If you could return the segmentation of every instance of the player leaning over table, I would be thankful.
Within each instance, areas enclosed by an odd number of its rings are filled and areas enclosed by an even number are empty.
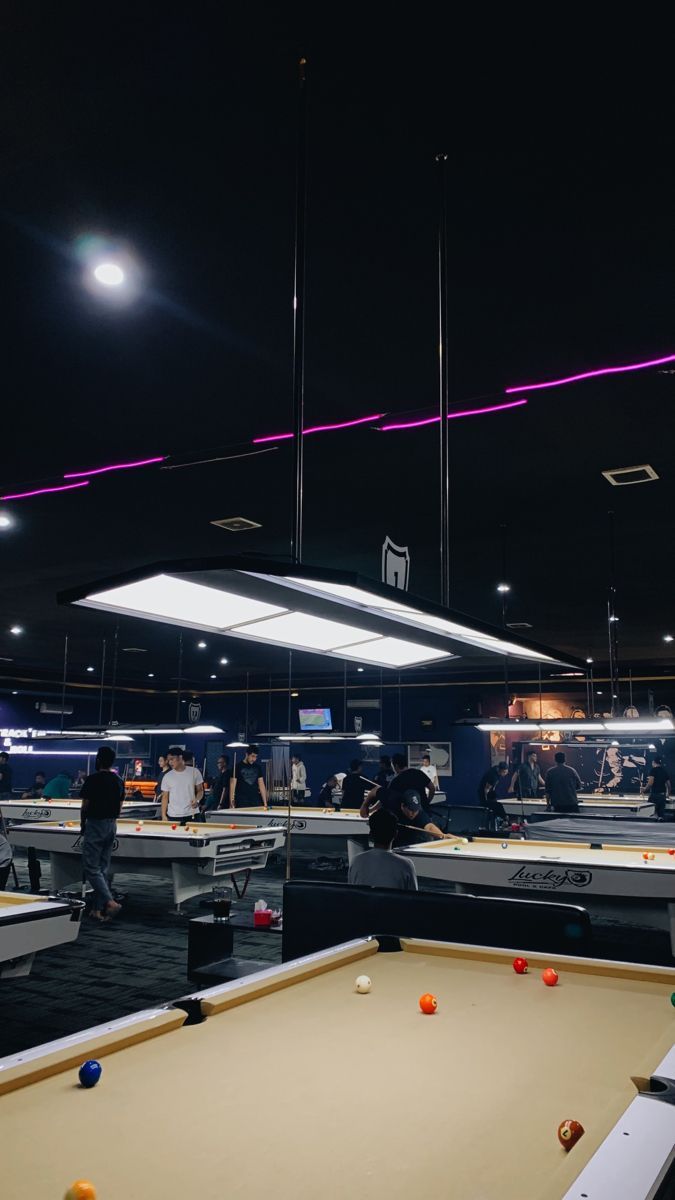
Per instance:
[[[387,788],[374,787],[366,796],[360,810],[360,815],[367,818],[373,812],[381,807],[393,813],[401,825],[421,829],[435,837],[443,839],[444,835],[424,807],[425,800],[431,801],[435,792],[434,784],[421,770],[408,767],[405,756],[401,754],[394,754],[391,761],[396,775]]]
[[[184,825],[194,819],[204,792],[203,779],[200,771],[192,765],[186,765],[184,758],[184,748],[176,746],[169,747],[168,756],[170,770],[163,776],[161,798],[162,820],[168,820]]]

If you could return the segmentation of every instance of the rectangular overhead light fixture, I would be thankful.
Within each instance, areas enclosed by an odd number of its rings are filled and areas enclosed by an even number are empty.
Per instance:
[[[133,615],[144,616],[185,626],[217,632],[224,630],[237,623],[261,619],[284,611],[281,607],[170,575],[158,574],[123,586],[92,593],[88,606]]]
[[[373,641],[373,632],[339,622],[313,616],[298,610],[248,624],[237,625],[236,629],[239,634],[247,634],[259,640],[282,644],[293,647],[301,642],[305,648],[313,650],[330,651],[359,642]]]
[[[63,593],[59,601],[242,639],[396,669],[437,662],[461,664],[462,669],[485,664],[485,659],[506,656],[513,662],[536,662],[580,668],[582,663],[502,631],[389,586],[364,579],[352,573],[294,566],[258,558],[218,558],[161,562]]]
[[[668,719],[640,720],[635,719],[594,721],[580,719],[572,721],[557,721],[544,718],[535,722],[522,722],[517,720],[497,722],[486,722],[476,725],[477,729],[483,732],[506,732],[513,733],[541,731],[545,733],[556,732],[573,732],[577,733],[606,732],[640,733],[645,732],[666,732],[675,728],[673,721]]]
[[[374,641],[367,642],[351,647],[343,647],[340,651],[340,656],[385,666],[401,667],[453,657],[449,652],[444,652],[434,648],[392,637],[385,637]]]

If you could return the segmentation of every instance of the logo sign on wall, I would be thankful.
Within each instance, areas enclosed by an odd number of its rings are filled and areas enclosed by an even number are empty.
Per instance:
[[[202,712],[202,706],[200,702],[196,701],[191,701],[188,707],[188,718],[190,723],[195,723],[200,720]]]
[[[398,546],[387,536],[382,547],[382,582],[391,586],[407,591],[409,585],[410,555],[408,547]]]

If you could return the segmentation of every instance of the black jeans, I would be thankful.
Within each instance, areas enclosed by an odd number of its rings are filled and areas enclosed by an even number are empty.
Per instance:
[[[650,798],[655,808],[656,816],[660,819],[664,819],[666,812],[666,808],[667,798],[665,794],[655,794],[651,793]]]

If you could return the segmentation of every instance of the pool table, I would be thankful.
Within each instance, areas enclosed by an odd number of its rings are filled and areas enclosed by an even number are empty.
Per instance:
[[[68,821],[79,820],[82,802],[78,799],[53,801],[25,799],[26,800],[0,800],[0,813],[8,823],[27,823],[39,821]],[[124,801],[122,807],[122,815],[130,819],[152,819],[161,817],[161,804],[153,801]]]
[[[283,846],[285,835],[281,828],[254,828],[233,824],[213,824],[208,826],[200,822],[183,826],[167,821],[142,822],[119,820],[112,855],[112,872],[159,876],[172,882],[175,905],[179,908],[185,900],[211,890],[215,883],[243,872],[247,882],[251,871],[264,868],[270,854]],[[52,891],[59,891],[81,887],[83,877],[81,856],[82,838],[79,821],[59,824],[50,823],[16,824],[9,829],[8,835],[11,845],[49,853]]]
[[[0,978],[24,976],[30,973],[35,955],[39,951],[74,941],[78,936],[80,928],[80,918],[84,905],[77,901],[63,901],[15,892],[0,892]]]
[[[516,893],[536,893],[550,898],[571,899],[584,906],[595,896],[644,905],[646,920],[653,905],[666,907],[670,931],[671,951],[675,957],[675,848],[603,844],[597,847],[588,842],[507,840],[496,838],[449,838],[402,847],[396,851],[412,859],[419,878],[446,882],[459,890],[470,888],[497,890],[505,895]],[[642,856],[651,853],[648,861]]]
[[[577,796],[580,812],[591,817],[613,816],[625,819],[643,819],[656,816],[654,805],[648,798],[638,795],[621,796],[602,793],[596,794],[579,792]],[[529,819],[549,810],[545,797],[525,799],[521,802],[516,796],[504,798],[500,800],[509,816],[515,818],[524,816]]]
[[[516,976],[510,963],[516,951],[392,938],[385,947],[368,937],[197,994],[177,1004],[206,1019],[190,1025],[180,1007],[149,1010],[0,1061],[0,1127],[12,1153],[2,1157],[6,1200],[55,1200],[77,1177],[92,1180],[99,1200],[166,1200],[274,1197],[278,1200],[411,1200],[652,1200],[673,1159],[675,1108],[656,1090],[675,1078],[675,1011],[670,1002],[675,970],[529,954],[530,974]],[[90,1056],[102,1060],[103,1078],[93,1091],[77,1087],[77,1066]],[[557,1125],[567,1117],[579,1120],[587,1132],[568,1153],[557,1141]],[[435,1016],[421,1014],[417,997],[429,990],[439,998]],[[559,970],[559,986],[548,989],[539,978],[545,965]],[[365,972],[373,980],[370,994],[355,994],[354,978]],[[152,1114],[152,1135],[139,1128],[138,1111]]]

